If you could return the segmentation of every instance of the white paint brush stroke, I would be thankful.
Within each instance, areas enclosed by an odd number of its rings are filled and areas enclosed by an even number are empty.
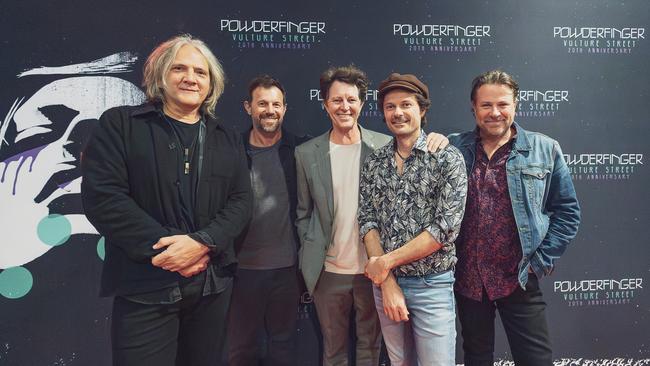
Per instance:
[[[137,54],[130,52],[119,52],[93,61],[82,63],[55,67],[43,66],[27,70],[17,75],[19,78],[24,76],[35,75],[70,74],[106,74],[131,72],[133,64],[138,60]]]
[[[70,129],[80,121],[88,119],[97,119],[106,110],[115,106],[140,104],[144,101],[145,97],[142,91],[133,84],[123,79],[109,76],[82,76],[57,80],[46,85],[39,90],[17,110],[14,116],[17,134],[14,143],[34,135],[50,132],[51,128],[43,127],[53,124],[40,110],[43,106],[62,105],[79,112],[70,122]]]

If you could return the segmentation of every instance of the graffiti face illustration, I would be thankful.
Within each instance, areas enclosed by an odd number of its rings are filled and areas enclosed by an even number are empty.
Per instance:
[[[53,247],[65,243],[71,235],[83,233],[97,233],[82,213],[61,215],[50,211],[49,203],[62,196],[80,193],[81,174],[75,171],[77,158],[65,147],[71,144],[71,134],[80,121],[96,121],[104,111],[115,106],[139,104],[144,101],[144,94],[131,82],[113,76],[76,76],[56,80],[42,87],[22,104],[17,100],[5,119],[0,132],[0,151],[3,144],[11,146],[13,151],[20,151],[0,162],[0,199],[3,207],[0,211],[0,230],[3,234],[3,239],[0,243],[0,269],[9,269],[23,265],[41,256]],[[42,112],[50,106],[62,106],[72,111],[73,117],[63,122],[56,122]],[[69,181],[57,184],[53,192],[43,190],[55,174],[66,171],[71,172]],[[4,137],[9,123],[15,123],[15,137],[8,139]],[[39,145],[39,141],[52,141]]]

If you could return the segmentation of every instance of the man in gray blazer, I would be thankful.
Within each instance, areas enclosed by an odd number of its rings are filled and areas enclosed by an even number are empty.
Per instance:
[[[299,256],[301,269],[307,289],[314,299],[323,338],[323,366],[348,365],[349,322],[351,310],[355,310],[356,348],[356,366],[378,366],[381,334],[373,297],[372,282],[363,275],[368,260],[364,247],[360,240],[357,220],[359,173],[367,156],[390,141],[389,136],[364,129],[357,123],[368,89],[368,79],[364,72],[353,66],[328,68],[320,77],[320,90],[324,107],[331,120],[332,128],[327,132],[297,147],[295,152],[297,173],[298,194],[297,217],[296,223],[301,244]],[[447,144],[446,137],[432,133],[429,137],[429,149],[433,151]]]

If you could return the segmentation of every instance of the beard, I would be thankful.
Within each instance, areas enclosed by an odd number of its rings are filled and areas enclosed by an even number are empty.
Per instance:
[[[256,129],[262,132],[269,133],[274,133],[280,128],[282,124],[282,120],[276,115],[265,115],[253,120]],[[275,122],[269,123],[264,123],[263,120],[267,118],[276,118]]]

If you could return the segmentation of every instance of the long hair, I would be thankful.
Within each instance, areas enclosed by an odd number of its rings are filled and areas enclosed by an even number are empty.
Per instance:
[[[221,64],[205,43],[199,39],[195,38],[189,34],[183,34],[172,38],[160,44],[154,49],[145,62],[143,74],[144,74],[142,83],[147,99],[152,102],[160,102],[165,103],[165,91],[167,87],[165,77],[169,71],[174,60],[180,48],[186,45],[192,46],[200,52],[206,59],[208,66],[210,78],[210,91],[200,107],[201,112],[213,117],[216,105],[219,98],[223,93],[225,85],[225,75]]]

